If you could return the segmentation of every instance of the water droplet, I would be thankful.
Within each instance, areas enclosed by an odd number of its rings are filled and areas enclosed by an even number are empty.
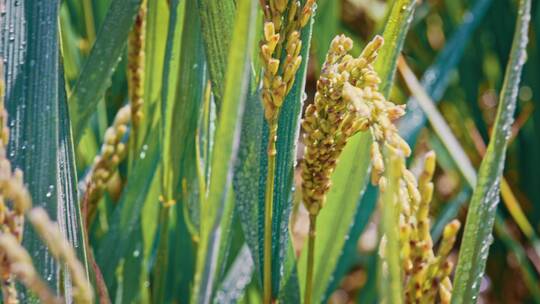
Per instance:
[[[47,194],[46,192],[46,197],[49,198],[51,197],[54,190],[54,186],[53,185],[49,185],[49,188]]]
[[[146,157],[146,153],[148,149],[148,144],[147,146],[146,144],[142,146],[140,154],[140,159],[144,159]]]

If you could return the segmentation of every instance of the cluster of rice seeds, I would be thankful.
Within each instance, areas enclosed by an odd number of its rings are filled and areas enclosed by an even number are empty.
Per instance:
[[[147,8],[147,0],[142,0],[141,4],[128,40],[128,70],[127,74],[128,86],[128,92],[131,105],[131,115],[133,119],[133,128],[137,129],[144,115],[142,109],[144,101],[144,83],[145,61],[145,46],[146,30]]]
[[[352,47],[352,40],[342,35],[333,40],[319,79],[314,103],[307,107],[303,124],[305,150],[302,165],[302,185],[303,201],[311,216],[315,218],[324,204],[326,195],[331,185],[330,179],[341,153],[349,138],[356,133],[369,131],[373,140],[371,149],[372,183],[379,186],[382,192],[386,189],[386,181],[383,175],[385,168],[382,149],[400,156],[399,197],[397,208],[399,216],[396,220],[400,228],[400,255],[403,269],[406,298],[408,303],[434,303],[437,293],[442,304],[450,300],[452,286],[449,276],[454,266],[446,259],[453,246],[460,225],[457,220],[447,225],[437,256],[433,254],[433,245],[429,231],[429,206],[433,191],[431,180],[435,167],[435,155],[432,151],[426,155],[424,170],[418,179],[405,167],[405,159],[410,156],[411,150],[406,142],[399,134],[394,122],[405,114],[405,107],[386,100],[379,90],[380,80],[372,65],[383,42],[382,38],[377,36],[367,45],[359,57],[355,58],[348,54]]]
[[[299,1],[277,0],[261,0],[261,5],[264,12],[264,38],[261,42],[261,47],[260,51],[264,67],[262,100],[265,114],[265,118],[271,126],[276,124],[279,112],[285,98],[290,91],[294,83],[296,74],[302,62],[302,57],[300,54],[302,46],[301,35],[301,31],[305,26],[309,20],[313,10],[315,2],[314,0],[309,0],[302,6]]]
[[[324,201],[324,193],[328,192],[330,174],[334,167],[343,146],[335,135],[330,140],[322,141],[317,137],[324,138],[317,134],[329,130],[330,134],[340,134],[347,136],[356,132],[369,130],[372,136],[373,142],[371,149],[372,175],[372,184],[379,185],[381,192],[385,190],[383,149],[400,156],[400,181],[397,207],[399,216],[396,220],[400,228],[400,238],[401,258],[404,276],[406,298],[408,303],[433,303],[438,291],[440,302],[449,303],[452,287],[449,276],[454,266],[446,259],[453,246],[460,224],[457,220],[447,225],[440,247],[438,256],[434,256],[432,242],[429,232],[429,206],[433,191],[431,180],[435,167],[435,155],[432,151],[426,155],[424,170],[418,181],[412,172],[405,167],[405,159],[411,155],[411,149],[399,134],[394,122],[405,114],[405,108],[386,100],[378,90],[379,79],[370,64],[376,58],[376,51],[382,43],[382,38],[376,38],[368,45],[359,58],[353,61],[341,50],[337,52],[332,49],[330,54],[334,72],[330,81],[325,81],[335,86],[325,85],[328,97],[332,92],[337,98],[340,94],[350,108],[348,116],[352,120],[351,129],[340,131],[322,124],[305,127],[307,147],[306,159],[319,160],[310,162],[304,161],[304,181],[312,179],[311,183],[306,183],[305,202],[310,212],[318,212],[320,205],[317,200]],[[330,113],[316,113],[320,116],[334,118],[336,113],[345,115],[329,125],[347,121],[346,115],[341,112],[341,108],[326,102],[327,106],[334,110]],[[326,157],[329,143],[335,144],[334,153]],[[320,147],[312,147],[314,142],[321,142]],[[306,115],[312,115],[309,108]],[[323,75],[329,71],[323,70]],[[349,74],[342,72],[349,70]]]
[[[349,138],[358,132],[368,130],[373,113],[370,109],[371,105],[377,103],[374,99],[384,100],[383,96],[378,92],[378,85],[380,81],[372,65],[383,42],[382,37],[377,36],[366,47],[359,57],[355,58],[348,54],[354,45],[351,39],[342,35],[334,38],[322,69],[320,78],[317,83],[317,90],[314,103],[307,107],[302,126],[304,133],[303,140],[305,145],[304,158],[301,165],[302,171],[302,184],[303,202],[311,215],[316,216],[324,204],[326,194],[331,186],[330,177],[336,166],[339,157]]]
[[[452,263],[447,259],[453,247],[461,224],[457,219],[446,225],[437,255],[433,252],[433,242],[430,235],[429,206],[433,192],[433,185],[431,181],[435,167],[435,154],[431,151],[426,154],[424,162],[424,168],[418,179],[406,168],[405,157],[398,158],[399,166],[399,190],[397,204],[395,208],[399,211],[396,220],[399,224],[400,259],[402,264],[405,300],[406,303],[435,303],[437,296],[440,303],[450,303],[452,288],[450,277],[453,267]],[[389,153],[403,156],[402,152],[387,146]],[[385,257],[384,240],[381,244],[381,257]],[[380,185],[381,191],[384,191],[385,179],[381,178]]]
[[[395,221],[399,223],[400,233],[400,242],[402,267],[404,271],[405,292],[407,303],[430,303],[434,301],[438,290],[441,303],[446,303],[450,301],[452,286],[449,276],[454,266],[446,259],[453,245],[460,225],[458,221],[451,222],[446,228],[438,256],[434,256],[433,245],[430,234],[429,209],[433,191],[433,185],[431,181],[435,167],[435,155],[432,151],[426,155],[424,170],[418,180],[411,171],[406,168],[405,159],[410,156],[411,150],[407,143],[399,134],[394,122],[405,113],[405,108],[385,100],[383,96],[370,85],[364,91],[355,86],[346,86],[343,92],[345,99],[355,104],[363,119],[362,126],[370,130],[373,140],[371,149],[372,175],[372,183],[378,185],[383,192],[387,181],[382,176],[384,170],[383,149],[400,156],[400,179],[397,210],[400,217]]]
[[[36,294],[42,303],[62,303],[63,301],[52,292],[47,285],[40,277],[33,265],[32,260],[25,248],[21,245],[23,233],[25,215],[29,214],[30,220],[53,254],[57,259],[68,265],[68,269],[72,277],[75,289],[75,303],[93,303],[93,292],[82,266],[78,260],[72,247],[64,237],[56,224],[52,223],[43,209],[39,208],[30,209],[32,205],[31,197],[23,181],[23,172],[18,169],[13,170],[10,162],[6,156],[6,149],[9,138],[9,130],[7,124],[7,112],[4,106],[4,87],[2,61],[0,57],[0,176],[0,276],[2,287],[3,303],[10,304],[19,303],[19,301],[14,279],[18,279],[29,289]],[[39,229],[44,226],[48,229]]]
[[[131,106],[128,104],[120,109],[117,113],[112,126],[107,129],[105,133],[104,140],[100,153],[95,157],[93,165],[90,172],[87,176],[86,185],[86,191],[84,201],[84,206],[87,225],[91,223],[97,208],[97,204],[101,198],[107,186],[108,182],[115,173],[119,163],[126,157],[127,150],[124,138],[128,130],[128,126],[131,121]]]
[[[404,259],[407,263],[405,272],[407,283],[405,291],[407,303],[415,303],[419,302],[428,303],[434,302],[438,291],[440,303],[450,303],[452,284],[449,277],[453,267],[452,263],[447,259],[454,244],[461,224],[458,220],[454,220],[445,227],[442,240],[439,246],[438,254],[436,257],[433,250],[433,243],[430,234],[429,207],[433,192],[433,185],[431,181],[435,168],[435,155],[432,151],[425,156],[423,171],[418,178],[418,189],[421,197],[419,203],[411,206],[411,214],[402,218],[407,218],[408,222],[400,221],[403,243],[408,242],[409,252],[404,252]]]
[[[379,186],[382,192],[386,187],[386,181],[383,175],[385,169],[383,155],[384,148],[390,153],[400,156],[400,168],[398,202],[397,208],[399,216],[396,220],[400,229],[400,252],[405,284],[405,294],[407,303],[432,303],[438,292],[441,303],[448,303],[451,295],[452,286],[449,276],[454,266],[446,259],[454,243],[460,225],[458,221],[451,222],[446,228],[438,256],[433,254],[433,245],[430,234],[429,209],[433,191],[433,185],[431,181],[435,167],[435,155],[432,151],[426,155],[424,170],[418,180],[413,173],[406,168],[405,159],[410,156],[411,150],[407,143],[399,134],[394,122],[405,114],[405,107],[388,102],[376,87],[379,82],[376,74],[372,72],[356,78],[362,82],[369,84],[364,87],[347,84],[343,86],[343,98],[349,103],[354,105],[360,126],[359,130],[369,130],[372,136],[373,142],[371,149],[372,175],[372,183]]]

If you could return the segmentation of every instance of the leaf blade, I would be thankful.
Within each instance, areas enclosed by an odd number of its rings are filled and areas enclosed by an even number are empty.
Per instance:
[[[5,57],[6,87],[6,109],[12,115],[8,116],[12,140],[8,147],[8,155],[14,167],[20,168],[24,173],[34,205],[43,207],[58,224],[62,232],[75,248],[79,259],[85,262],[85,245],[83,240],[81,220],[77,199],[77,182],[71,134],[71,127],[67,107],[63,70],[60,60],[58,33],[59,1],[50,1],[43,3],[33,2],[7,1],[0,22],[3,28],[12,28],[10,32],[2,31],[0,39],[9,43],[0,43],[0,57]],[[69,277],[61,279],[61,265],[56,262],[41,241],[38,235],[31,229],[25,229],[23,244],[32,255],[34,264],[40,274],[48,279],[50,287],[68,298],[72,297]],[[31,302],[36,302],[25,289],[23,296]],[[62,271],[62,275],[70,275]]]
[[[220,112],[224,91],[225,76],[227,71],[228,54],[232,40],[232,35],[230,29],[234,27],[235,4],[232,0],[210,1],[212,0],[198,0],[199,6],[199,10],[202,26],[202,32],[204,39],[206,52],[213,92],[215,97],[218,113]]]
[[[108,86],[113,73],[125,47],[128,35],[139,8],[140,0],[113,0],[110,6],[100,31],[90,54],[80,74],[72,93],[69,97],[70,112],[73,124],[75,143],[79,142],[85,127],[89,119],[96,108],[99,101],[103,96]]]
[[[480,281],[482,277],[489,249],[491,234],[494,222],[500,192],[499,187],[500,179],[504,166],[505,154],[507,146],[509,130],[513,120],[522,67],[525,61],[530,9],[531,4],[529,0],[521,0],[510,57],[507,67],[504,81],[500,96],[500,100],[492,136],[484,159],[480,165],[478,183],[473,193],[465,226],[463,239],[456,270],[455,285],[452,298],[452,303],[464,303],[475,300],[478,296]]]
[[[232,170],[237,153],[241,121],[249,79],[249,59],[252,53],[254,34],[254,28],[253,23],[256,18],[256,2],[252,0],[243,0],[238,2],[238,7],[228,60],[239,64],[227,66],[222,107],[216,130],[214,146],[211,158],[211,172],[208,196],[201,207],[200,245],[197,256],[195,280],[192,297],[193,302],[210,303],[214,290],[214,279],[217,266],[216,264],[221,240],[228,238],[222,237],[218,228],[223,220],[232,215],[233,208],[227,208],[226,202],[232,203],[234,201],[227,199],[231,191]],[[228,214],[224,214],[223,210],[229,210]]]

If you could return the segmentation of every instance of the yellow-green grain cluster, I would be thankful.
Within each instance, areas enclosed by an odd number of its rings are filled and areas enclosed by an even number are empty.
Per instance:
[[[398,218],[395,219],[399,226],[400,260],[402,264],[402,271],[404,286],[404,295],[405,303],[450,303],[452,288],[452,283],[449,277],[454,265],[447,259],[454,244],[460,225],[459,221],[455,220],[451,222],[445,227],[442,239],[437,254],[434,253],[433,244],[430,233],[429,206],[433,192],[433,185],[431,181],[435,167],[435,155],[432,151],[426,154],[424,162],[424,168],[418,179],[406,168],[404,155],[400,150],[396,150],[386,145],[387,152],[398,156],[398,165],[399,190],[397,194],[396,206],[392,206],[397,210]],[[384,240],[381,245],[381,256],[386,256]],[[380,183],[381,191],[384,191],[385,180],[383,176]]]
[[[380,81],[372,65],[383,42],[382,38],[377,36],[366,47],[359,57],[355,58],[348,53],[353,47],[352,40],[342,35],[333,40],[317,84],[317,90],[314,103],[307,107],[302,126],[304,133],[303,137],[305,146],[304,159],[302,163],[302,185],[303,201],[311,215],[317,215],[324,204],[326,195],[331,185],[331,175],[335,168],[339,157],[349,138],[357,132],[368,130],[375,115],[374,111],[381,111],[381,105],[391,108],[390,103],[385,101],[383,96],[378,91],[378,85]]]
[[[386,187],[384,154],[391,153],[397,156],[398,164],[399,184],[395,209],[398,216],[395,221],[399,228],[400,258],[402,269],[406,303],[434,303],[438,295],[439,302],[448,303],[451,295],[452,285],[449,276],[453,266],[447,258],[453,246],[460,225],[458,221],[454,221],[447,225],[437,256],[433,252],[433,243],[430,236],[429,207],[433,192],[433,185],[431,181],[435,167],[435,154],[431,152],[427,154],[423,171],[418,179],[405,165],[405,159],[410,156],[411,150],[405,140],[399,135],[395,121],[405,114],[405,107],[389,102],[379,91],[380,80],[372,65],[383,42],[382,38],[377,36],[365,48],[359,57],[355,58],[348,53],[352,48],[352,40],[344,36],[338,36],[333,40],[319,79],[314,103],[307,107],[302,125],[305,147],[304,158],[301,165],[303,202],[310,214],[312,226],[319,212],[324,205],[326,195],[331,185],[331,175],[335,168],[340,155],[349,138],[357,132],[370,132],[373,141],[371,149],[372,183],[379,186],[382,192]],[[384,257],[385,241],[381,246],[381,253]],[[315,231],[315,227],[310,227],[310,233]]]
[[[131,32],[128,39],[128,90],[131,107],[131,113],[133,120],[133,126],[136,130],[143,118],[144,88],[145,56],[146,21],[147,17],[147,0],[142,1]]]
[[[265,21],[264,26],[264,38],[261,42],[261,48],[260,52],[262,57],[264,66],[262,100],[266,119],[271,125],[276,123],[280,109],[287,95],[290,91],[294,83],[296,74],[302,62],[302,57],[300,54],[302,46],[302,42],[300,38],[302,29],[308,22],[311,16],[315,0],[309,0],[302,6],[300,1],[276,0],[262,0],[261,4],[263,8]]]
[[[119,164],[125,157],[127,152],[125,143],[123,142],[123,138],[128,129],[128,126],[131,121],[131,105],[126,105],[120,109],[117,113],[112,126],[105,131],[104,142],[101,148],[100,154],[95,157],[94,164],[86,180],[87,187],[84,200],[86,211],[86,222],[90,223],[96,211],[97,205],[107,186],[107,183],[115,173]]]
[[[320,79],[332,85],[319,88],[317,93],[327,91],[326,95],[335,94],[334,98],[321,99],[322,105],[317,106],[317,99],[314,107],[319,108],[329,107],[332,111],[321,112],[308,109],[306,116],[314,116],[311,112],[318,113],[312,120],[320,123],[312,125],[305,123],[307,150],[303,168],[304,180],[310,181],[304,186],[304,201],[311,213],[318,212],[324,201],[324,196],[330,185],[330,176],[346,138],[355,132],[369,130],[373,140],[371,148],[372,183],[379,186],[382,192],[386,187],[386,179],[381,175],[385,172],[384,152],[398,156],[399,184],[396,207],[398,216],[395,220],[399,226],[400,240],[400,257],[404,278],[406,303],[433,303],[438,294],[441,303],[449,303],[452,287],[449,277],[453,265],[446,259],[454,243],[460,223],[454,220],[446,228],[437,257],[433,252],[433,243],[430,236],[429,207],[433,192],[433,185],[431,181],[435,167],[435,155],[432,151],[426,155],[424,170],[418,179],[405,165],[405,159],[411,155],[410,147],[398,132],[395,121],[405,114],[405,107],[387,101],[378,90],[379,78],[369,63],[375,60],[377,47],[382,43],[382,39],[377,38],[368,45],[361,56],[356,68],[349,68],[350,72],[345,74],[348,58],[344,51],[335,51],[336,47],[331,48],[330,59],[335,61],[334,67],[338,71],[333,73],[330,81],[326,81],[327,76]],[[349,108],[347,112],[345,108],[332,104],[331,100],[339,100],[340,97]],[[315,119],[320,116],[327,117],[325,125],[325,119]],[[339,60],[332,59],[341,56],[345,59]],[[341,125],[348,126],[344,129],[336,127]],[[329,72],[323,70],[323,76]]]
[[[405,299],[407,303],[433,303],[438,295],[440,303],[448,303],[451,295],[452,286],[449,276],[453,266],[447,259],[454,242],[460,225],[458,221],[453,221],[446,228],[437,257],[433,252],[433,243],[430,236],[429,207],[433,192],[433,185],[431,181],[435,168],[435,155],[432,151],[425,156],[424,169],[418,179],[405,165],[405,159],[411,155],[411,148],[399,134],[394,122],[405,113],[405,108],[388,101],[378,91],[377,85],[379,81],[376,74],[369,74],[369,83],[375,84],[364,88],[347,84],[343,86],[343,98],[356,109],[361,131],[368,130],[371,134],[373,141],[371,149],[372,175],[372,183],[378,185],[381,191],[385,191],[387,180],[381,175],[385,172],[384,151],[397,156],[398,162],[399,183],[396,208],[398,216],[395,220],[399,226],[400,259],[402,264]]]

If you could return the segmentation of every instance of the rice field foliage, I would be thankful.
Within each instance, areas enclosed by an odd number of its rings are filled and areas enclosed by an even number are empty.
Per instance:
[[[0,274],[2,303],[540,303],[539,180],[536,175],[540,168],[539,57],[540,5],[532,0],[433,0],[49,0],[1,0],[0,5]]]

